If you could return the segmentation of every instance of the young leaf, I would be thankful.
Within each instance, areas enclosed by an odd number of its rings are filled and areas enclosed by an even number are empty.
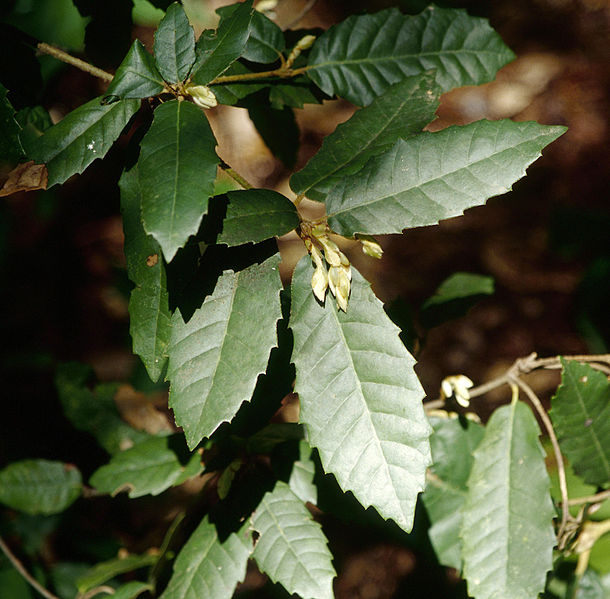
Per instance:
[[[223,229],[218,239],[218,243],[224,243],[230,246],[241,245],[250,242],[256,243],[274,236],[280,236],[299,226],[299,218],[295,206],[289,199],[277,192],[266,189],[251,189],[249,190],[239,190],[226,192],[229,199],[226,216],[223,222]]]
[[[294,461],[288,485],[294,494],[303,502],[309,502],[316,506],[317,503],[317,489],[313,481],[315,473],[315,465],[311,458],[312,450],[307,441],[299,441],[299,460]]]
[[[474,453],[474,460],[467,485],[468,489],[462,524],[464,575],[467,580],[469,594],[476,599],[537,597],[544,589],[546,574],[552,567],[552,552],[556,541],[552,522],[554,511],[549,492],[550,484],[544,461],[544,453],[538,439],[540,432],[537,422],[528,406],[521,402],[514,402],[496,410],[487,424],[483,439]]]
[[[77,429],[90,433],[95,437],[97,441],[108,453],[113,454],[148,438],[148,434],[133,428],[123,421],[117,409],[114,398],[118,388],[118,384],[110,383],[98,385],[93,392],[85,385],[91,376],[91,369],[86,365],[75,363],[67,363],[59,365],[55,379],[55,384],[62,406],[65,415]]]
[[[192,71],[191,79],[194,84],[205,85],[221,74],[236,60],[242,55],[250,34],[250,25],[253,15],[252,0],[246,0],[227,18],[222,20],[217,31],[208,30],[203,32],[196,45],[197,59]]]
[[[367,105],[393,83],[426,70],[436,69],[436,81],[444,92],[456,87],[481,84],[493,80],[498,69],[514,59],[514,54],[505,46],[500,37],[489,25],[487,20],[470,16],[462,9],[447,9],[431,6],[417,16],[403,15],[396,7],[373,14],[352,16],[332,27],[317,40],[310,53],[307,75],[324,91],[331,95],[336,94],[357,105]]]
[[[170,406],[174,411],[176,422],[183,427],[189,448],[193,448],[205,437],[210,436],[222,422],[231,420],[243,402],[251,398],[258,376],[265,371],[271,350],[276,344],[276,323],[281,317],[279,294],[282,286],[279,274],[280,256],[276,254],[261,264],[256,264],[236,273],[227,270],[218,280],[214,293],[206,298],[203,304],[185,324],[179,309],[174,314],[167,378],[171,381]]]
[[[153,58],[146,50],[140,40],[135,40],[126,56],[118,68],[113,79],[106,92],[106,98],[116,97],[120,99],[133,98],[147,98],[161,93],[165,87],[163,79],[158,71]]]
[[[100,492],[115,495],[122,491],[128,490],[130,499],[149,494],[158,495],[172,486],[180,484],[189,478],[198,474],[203,469],[199,453],[189,455],[179,444],[180,435],[161,437],[151,437],[129,449],[114,455],[108,464],[97,469],[90,479],[90,484]]]
[[[283,32],[276,24],[259,11],[254,11],[250,25],[250,34],[242,54],[243,58],[253,62],[264,63],[271,63],[277,61],[281,53],[285,48],[285,41]],[[221,16],[221,21],[220,25],[222,26],[222,20],[229,18],[239,6],[239,4],[233,4],[231,5],[219,8],[216,12]]]
[[[460,215],[467,208],[482,204],[489,198],[509,191],[512,184],[525,175],[525,168],[539,157],[543,148],[565,132],[565,127],[540,125],[533,122],[501,121],[480,121],[464,126],[453,126],[435,133],[425,132],[406,140],[399,140],[392,148],[381,155],[373,158],[355,175],[343,179],[330,191],[326,200],[328,221],[333,230],[342,235],[400,233],[403,229],[435,224],[444,219]]]
[[[336,574],[332,564],[332,557],[327,546],[327,541],[319,524],[315,522],[307,509],[286,483],[278,481],[272,491],[266,493],[252,517],[252,526],[260,535],[257,541],[252,555],[261,571],[267,574],[272,581],[280,583],[290,594],[296,593],[303,599],[333,599],[332,581]]]
[[[310,446],[318,448],[324,470],[334,473],[343,490],[351,490],[364,507],[373,505],[384,518],[391,518],[406,531],[411,530],[418,493],[424,489],[426,469],[431,460],[428,440],[430,429],[421,403],[424,393],[413,369],[415,361],[398,339],[399,330],[389,319],[364,278],[352,267],[351,295],[347,313],[338,311],[331,300],[321,306],[312,293],[311,284],[312,271],[310,260],[307,255],[298,264],[293,277],[291,323],[294,336],[293,360],[297,374],[295,388],[299,395],[301,404],[300,420],[306,427]]]
[[[251,551],[243,531],[231,534],[223,541],[219,538],[216,528],[206,516],[181,550],[174,564],[173,573],[168,585],[160,599],[187,599],[207,597],[217,599],[232,599],[236,585],[245,579],[247,562]]]
[[[358,111],[346,122],[337,126],[336,130],[325,138],[321,148],[310,160],[303,169],[293,175],[290,180],[291,187],[295,193],[304,195],[311,199],[323,201],[328,193],[342,178],[359,172],[368,159],[390,149],[398,139],[405,139],[421,132],[424,126],[433,120],[439,102],[440,90],[434,81],[435,72],[425,72],[390,86],[368,106]]]
[[[154,50],[157,66],[164,80],[170,83],[177,83],[183,81],[187,76],[195,61],[195,38],[193,29],[190,24],[181,3],[175,2],[167,8],[165,16],[161,21],[155,34]]]
[[[78,578],[77,582],[77,586],[79,593],[84,594],[91,589],[100,585],[123,573],[130,572],[148,566],[153,565],[158,559],[158,555],[130,555],[126,557],[111,559],[97,564],[90,569],[83,575]],[[144,583],[136,582],[133,588],[133,592],[137,593],[136,588]],[[130,596],[126,591],[126,596]]]
[[[153,123],[142,141],[138,167],[142,204],[142,219],[146,232],[153,236],[160,245],[167,261],[171,261],[178,249],[184,245],[190,235],[196,233],[203,216],[207,212],[208,201],[213,192],[218,160],[215,151],[216,141],[206,118],[200,109],[190,102],[172,100],[161,105],[155,110]]]
[[[435,418],[431,421],[434,431],[430,439],[433,463],[422,498],[431,523],[428,533],[437,557],[441,564],[461,570],[461,541],[459,537],[462,523],[462,508],[466,499],[467,489],[466,485],[473,461],[472,453],[483,437],[484,427],[467,419],[463,424],[456,418]]]
[[[103,158],[141,104],[135,99],[118,101],[109,105],[101,105],[102,98],[98,97],[74,110],[43,134],[34,148],[31,157],[37,163],[47,165],[49,175],[48,187],[63,183],[74,174],[81,173],[96,159]]]
[[[129,304],[130,322],[130,331],[133,341],[133,351],[140,356],[152,381],[156,382],[161,375],[167,361],[169,343],[171,331],[171,316],[166,281],[166,274],[159,244],[150,236],[146,234],[141,221],[141,196],[137,171],[137,167],[124,172],[119,182],[121,193],[121,207],[125,237],[124,248],[129,278],[136,285],[132,291]]]
[[[562,450],[569,460],[577,474],[590,484],[601,486],[610,482],[610,385],[605,375],[586,364],[566,360],[562,358],[562,382],[552,400],[551,418]]]
[[[59,462],[40,459],[13,462],[0,471],[0,502],[14,509],[31,514],[39,514],[48,515],[61,512],[71,505],[80,495],[82,490],[81,474],[76,467]]]
[[[16,163],[25,155],[20,140],[20,127],[15,119],[15,111],[7,97],[8,90],[0,83],[0,165],[5,164],[12,165]]]

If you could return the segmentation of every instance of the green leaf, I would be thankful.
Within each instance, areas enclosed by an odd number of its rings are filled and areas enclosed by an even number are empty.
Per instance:
[[[14,509],[31,514],[42,514],[47,515],[61,512],[71,505],[80,495],[82,490],[81,474],[76,467],[61,462],[40,459],[36,460],[23,460],[12,463],[0,471],[0,502]]]
[[[87,382],[92,376],[92,371],[88,366],[76,363],[68,363],[59,365],[55,379],[55,384],[62,406],[65,415],[77,429],[90,433],[108,453],[113,454],[142,441],[150,437],[147,433],[135,429],[130,426],[121,418],[114,401],[114,397],[118,389],[118,384],[108,383],[99,385],[92,391],[86,386]]]
[[[460,86],[481,84],[493,80],[498,69],[514,59],[514,54],[505,46],[500,37],[489,25],[487,20],[470,16],[462,9],[447,9],[431,6],[416,16],[403,15],[396,7],[373,14],[352,16],[332,27],[315,42],[310,54],[308,75],[322,90],[331,95],[336,94],[357,105],[367,105],[393,83],[426,70],[436,69],[436,80],[444,92]]]
[[[205,85],[221,74],[236,60],[242,55],[250,34],[250,25],[253,15],[252,0],[246,0],[227,18],[222,20],[217,31],[205,30],[196,43],[197,59],[192,72],[192,83],[199,85]]]
[[[130,498],[136,498],[147,494],[158,495],[172,486],[178,485],[203,470],[199,453],[189,454],[180,442],[180,434],[163,437],[151,437],[129,449],[114,455],[108,464],[97,469],[90,479],[90,484],[100,492],[115,495],[122,491],[128,490]]]
[[[472,453],[483,437],[484,427],[469,420],[462,422],[456,418],[435,418],[431,420],[434,431],[430,439],[433,463],[422,498],[431,523],[428,533],[437,557],[441,564],[461,570],[461,541],[459,537],[462,523],[462,509],[466,500],[467,484],[473,461]]]
[[[583,478],[586,483],[602,486],[610,482],[610,385],[605,375],[586,364],[562,359],[562,382],[551,402],[552,408],[550,415],[557,434],[560,446],[577,474]]]
[[[43,106],[34,106],[21,109],[16,115],[16,119],[21,128],[19,135],[20,140],[27,156],[31,156],[34,147],[44,132],[52,126],[52,122],[48,112]]]
[[[242,54],[243,58],[253,62],[264,63],[271,63],[277,61],[280,55],[285,48],[285,42],[284,35],[281,28],[259,11],[255,11],[252,16],[250,27],[250,34]],[[239,6],[239,4],[234,4],[216,9],[216,11],[221,17],[221,27],[222,25],[222,20],[229,18]]]
[[[251,94],[261,90],[270,84],[266,81],[261,83],[260,80],[249,80],[222,84],[215,84],[212,88],[217,100],[221,104],[230,105],[234,105],[244,98]],[[240,62],[233,62],[223,74],[223,76],[234,75],[242,75],[255,72],[246,67]]]
[[[280,583],[290,594],[296,593],[303,599],[333,599],[332,581],[336,574],[332,564],[332,556],[327,546],[327,541],[319,524],[315,522],[307,509],[286,483],[278,481],[272,491],[266,493],[252,517],[252,526],[260,535],[257,541],[252,555],[261,571],[267,574],[272,581]]]
[[[208,201],[213,192],[218,160],[215,151],[216,141],[206,118],[200,109],[192,103],[173,100],[160,105],[155,111],[153,123],[142,140],[138,169],[142,201],[142,219],[146,232],[153,236],[160,245],[167,261],[171,261],[178,249],[183,247],[190,235],[196,233],[203,216],[207,212]]]
[[[174,314],[167,378],[171,380],[170,401],[178,425],[183,427],[189,448],[193,448],[205,437],[209,437],[222,422],[231,420],[243,402],[250,399],[259,375],[265,372],[271,349],[277,344],[276,323],[281,317],[279,294],[282,286],[279,274],[280,256],[276,254],[259,265],[255,264],[239,272],[226,271],[218,280],[214,293],[206,298],[203,304],[185,324],[179,309]]]
[[[169,341],[171,333],[171,318],[165,268],[159,244],[150,236],[146,234],[141,221],[141,198],[137,167],[124,172],[119,182],[121,193],[121,207],[125,237],[124,250],[126,258],[128,275],[136,287],[132,290],[129,304],[130,322],[130,331],[133,341],[133,351],[140,356],[152,381],[156,382],[161,375],[167,362]]]
[[[154,59],[146,50],[140,40],[135,40],[126,56],[118,68],[113,79],[106,92],[106,98],[116,97],[120,99],[131,98],[146,98],[160,94],[165,87],[163,79],[157,68]]]
[[[165,81],[172,83],[182,82],[187,76],[196,59],[195,50],[195,38],[193,29],[190,24],[181,3],[175,2],[167,8],[165,16],[161,21],[155,34],[154,49],[155,57],[158,68]]]
[[[243,531],[231,534],[223,542],[218,536],[216,528],[206,516],[181,550],[175,562],[171,579],[160,599],[188,599],[208,597],[215,599],[231,599],[236,586],[245,579],[247,562],[251,551]]]
[[[24,155],[24,151],[20,139],[20,127],[15,118],[15,111],[7,97],[8,90],[0,83],[0,165],[5,163],[11,166],[19,161]]]
[[[2,596],[12,599],[33,599],[33,594],[29,585],[17,570],[10,565],[6,567],[0,567],[0,592]]]
[[[116,590],[112,596],[112,599],[133,599],[148,590],[152,591],[153,590],[150,584],[138,581],[131,581],[121,586]]]
[[[316,506],[317,503],[317,489],[313,482],[315,473],[315,464],[311,458],[312,450],[308,443],[303,440],[299,442],[299,459],[294,462],[288,485],[294,494],[303,502],[309,502]]]
[[[381,155],[373,158],[355,175],[345,178],[330,191],[326,201],[329,225],[338,233],[347,236],[360,232],[370,234],[400,233],[403,229],[435,224],[444,219],[461,215],[465,209],[482,204],[489,198],[509,191],[513,183],[525,175],[525,168],[541,155],[541,150],[564,132],[566,128],[545,126],[532,122],[501,121],[480,121],[464,126],[453,126],[435,133],[424,132],[405,141],[400,139],[392,148]]]
[[[109,105],[101,105],[102,98],[98,97],[72,111],[58,123],[46,131],[33,149],[31,157],[36,163],[46,164],[49,172],[48,187],[64,182],[74,174],[81,173],[96,159],[103,158],[139,107],[141,102],[134,100],[122,100]]]
[[[301,441],[304,436],[303,427],[299,424],[292,422],[272,422],[247,439],[246,447],[246,451],[250,453],[271,453],[276,446],[289,441]]]
[[[364,278],[352,267],[352,289],[347,313],[337,311],[333,301],[329,299],[321,306],[312,293],[310,259],[306,256],[298,264],[293,277],[292,290],[292,307],[290,324],[294,335],[293,361],[297,372],[295,391],[299,394],[301,409],[300,420],[306,427],[310,446],[318,448],[325,471],[333,473],[342,489],[351,491],[364,507],[374,506],[384,518],[391,518],[406,531],[411,530],[418,493],[424,489],[426,469],[431,460],[428,440],[430,429],[421,403],[424,393],[413,369],[415,361],[398,339],[399,330],[389,319]]]
[[[528,406],[522,402],[514,402],[496,410],[488,422],[483,439],[474,453],[474,461],[468,481],[468,493],[463,512],[463,523],[462,527],[464,575],[467,580],[469,594],[476,599],[494,598],[519,599],[538,596],[545,586],[546,573],[552,569],[552,553],[556,540],[553,527],[554,510],[549,493],[550,484],[544,461],[544,453],[538,439],[540,432],[537,422]]]
[[[294,111],[289,107],[275,108],[267,103],[253,102],[248,108],[248,114],[265,144],[269,148],[273,155],[280,159],[285,166],[290,169],[295,165],[299,146],[300,131],[295,119]]]
[[[281,194],[272,190],[264,189],[251,189],[249,190],[239,190],[226,192],[229,199],[226,216],[223,222],[223,229],[218,239],[218,243],[223,243],[232,246],[240,245],[250,242],[256,243],[274,236],[280,236],[299,226],[299,218],[294,204],[287,198]]]
[[[78,578],[77,583],[77,587],[80,593],[84,594],[91,589],[100,585],[123,573],[129,572],[152,565],[157,561],[158,557],[155,555],[130,555],[123,558],[117,558],[98,563],[83,575]],[[144,584],[140,582],[136,582],[134,587]]]
[[[304,195],[311,199],[323,201],[333,186],[346,176],[358,173],[369,159],[390,149],[398,139],[405,139],[421,132],[424,126],[433,120],[439,103],[440,90],[434,81],[435,72],[426,72],[416,76],[410,77],[388,88],[368,106],[358,111],[346,122],[337,126],[336,130],[325,138],[321,148],[310,160],[303,169],[293,175],[290,180],[291,187],[295,193]]]

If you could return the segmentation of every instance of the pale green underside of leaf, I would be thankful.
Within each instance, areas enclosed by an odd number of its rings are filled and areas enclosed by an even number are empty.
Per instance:
[[[80,593],[85,593],[91,589],[100,585],[123,573],[133,571],[154,564],[158,559],[158,555],[130,555],[126,557],[111,559],[97,564],[77,579],[77,586]],[[141,585],[144,583],[134,583],[133,592],[137,592],[138,587],[134,585]]]
[[[173,573],[167,588],[159,599],[231,599],[238,583],[244,580],[250,551],[249,541],[242,531],[232,534],[221,543],[214,525],[209,522],[206,516],[181,550],[174,565]]]
[[[312,268],[307,255],[298,264],[293,277],[290,325],[294,335],[293,361],[296,367],[295,391],[299,394],[301,407],[300,420],[306,427],[308,440],[311,446],[318,448],[324,469],[334,474],[343,490],[351,490],[363,506],[374,506],[384,518],[391,518],[407,532],[411,529],[417,496],[424,486],[426,469],[431,460],[428,440],[430,429],[421,403],[424,393],[413,369],[415,361],[398,339],[399,330],[388,318],[381,303],[374,295],[369,285],[353,267],[352,289],[347,313],[338,312],[331,298],[327,298],[324,307],[315,299],[311,287]]]
[[[156,62],[159,70],[166,82],[173,83],[184,81],[195,61],[195,41],[194,32],[180,3],[175,2],[168,7],[165,16],[161,21],[155,35],[154,50]]]
[[[520,401],[496,410],[487,424],[483,439],[474,453],[474,461],[468,481],[468,493],[463,512],[463,525],[462,529],[464,572],[470,595],[476,599],[522,599],[535,598],[545,587],[546,573],[552,569],[552,552],[556,541],[552,521],[555,514],[549,491],[550,483],[544,460],[544,453],[538,439],[540,432],[537,422],[528,406]]]
[[[80,496],[82,489],[82,482],[79,470],[73,466],[59,462],[40,459],[36,460],[23,460],[12,463],[0,471],[0,502],[14,509],[31,514],[49,515],[61,512],[71,505]]]
[[[461,570],[461,541],[459,537],[462,521],[462,508],[466,499],[467,487],[466,485],[473,461],[472,454],[483,436],[484,430],[482,426],[469,420],[463,425],[458,418],[435,418],[431,420],[434,431],[430,438],[433,463],[422,498],[431,523],[428,533],[437,557],[441,564]]]
[[[433,120],[438,106],[440,91],[434,80],[434,72],[427,72],[406,79],[391,86],[368,106],[358,111],[346,122],[337,126],[336,130],[325,139],[318,153],[314,155],[303,169],[292,176],[290,180],[291,187],[295,193],[302,194],[313,200],[323,201],[329,192],[343,177],[357,173],[362,169],[367,160],[389,149],[400,138],[405,139],[421,131],[425,125]]]
[[[222,20],[217,32],[204,31],[197,42],[197,58],[191,77],[193,83],[200,85],[205,85],[221,74],[236,60],[242,55],[250,34],[250,25],[253,13],[252,0],[246,0],[227,18]]]
[[[126,56],[117,70],[113,79],[106,92],[106,97],[115,96],[121,99],[130,98],[138,99],[154,96],[161,93],[164,88],[164,81],[157,69],[153,58],[146,50],[139,40],[135,40]]]
[[[114,455],[109,464],[101,467],[95,471],[89,483],[100,492],[114,495],[122,491],[129,491],[129,497],[134,498],[149,494],[157,495],[174,485],[180,484],[189,478],[196,475],[203,469],[199,454],[194,453],[184,465],[171,446],[172,437],[152,437],[120,453]]]
[[[352,236],[356,233],[378,234],[400,233],[403,229],[435,224],[444,219],[460,215],[468,208],[482,204],[489,198],[509,191],[513,183],[525,175],[527,166],[540,156],[542,149],[562,134],[567,129],[557,126],[545,126],[532,122],[501,121],[480,121],[464,126],[453,126],[435,133],[424,132],[405,141],[399,140],[392,148],[381,155],[373,158],[355,175],[345,178],[331,190],[326,200],[328,221],[333,230],[345,236]]]
[[[557,434],[560,446],[576,472],[588,483],[601,486],[610,482],[610,385],[605,375],[586,364],[562,359],[562,382],[552,400],[552,408],[550,415]]]
[[[295,205],[287,198],[281,194],[272,190],[265,189],[234,190],[226,193],[229,200],[226,216],[223,222],[223,229],[218,239],[218,243],[224,243],[230,246],[239,245],[250,242],[256,243],[275,236],[280,236],[290,231],[298,226],[300,221]]]
[[[444,92],[459,86],[479,84],[493,80],[499,68],[514,59],[514,54],[505,46],[500,37],[489,25],[487,20],[469,16],[465,10],[445,9],[432,6],[416,16],[404,15],[396,8],[384,10],[374,14],[353,16],[332,27],[316,41],[311,51],[307,74],[322,90],[331,95],[336,94],[358,105],[367,105],[390,85],[410,75],[415,75],[425,70],[436,69],[436,80]]]
[[[215,151],[216,141],[206,118],[200,109],[190,102],[172,100],[161,105],[155,110],[153,123],[142,141],[138,167],[142,204],[142,220],[146,231],[159,243],[168,262],[172,259],[178,249],[184,246],[189,236],[197,232],[203,215],[207,212],[208,200],[213,193],[218,161]]]
[[[167,378],[171,381],[170,406],[174,411],[177,424],[183,427],[189,448],[193,448],[205,437],[209,437],[221,423],[232,419],[243,402],[250,400],[259,375],[265,372],[271,349],[277,344],[276,323],[281,317],[279,293],[282,287],[279,275],[280,256],[276,254],[261,264],[251,266],[237,273],[227,271],[219,278],[214,291],[186,324],[179,310],[174,313]]]
[[[63,119],[44,133],[40,138],[31,157],[37,163],[46,163],[49,172],[48,187],[62,183],[75,174],[83,172],[95,159],[103,158],[141,104],[138,100],[122,100],[109,105],[101,105],[102,97],[98,97],[72,111]]]
[[[481,275],[475,273],[457,272],[445,279],[430,298],[423,303],[422,308],[424,309],[433,306],[439,306],[452,301],[479,295],[489,295],[494,293],[494,278]]]
[[[156,382],[161,375],[167,360],[169,343],[171,332],[171,313],[169,307],[169,298],[166,285],[166,274],[160,246],[152,237],[146,234],[141,221],[141,198],[137,168],[124,172],[119,182],[121,193],[121,207],[125,237],[124,248],[129,278],[137,286],[132,290],[129,304],[130,322],[130,331],[133,341],[133,350],[142,360],[152,381]]]
[[[332,565],[332,557],[327,546],[327,540],[319,524],[313,520],[311,515],[303,503],[285,482],[278,481],[273,490],[265,494],[252,517],[252,526],[260,535],[257,541],[252,555],[260,570],[268,575],[272,581],[279,583],[291,594],[295,593],[303,599],[333,599],[332,581],[336,573]]]
[[[299,441],[299,459],[294,462],[288,484],[293,493],[303,502],[309,502],[316,506],[317,503],[317,488],[314,483],[315,467],[313,460],[311,459],[312,449],[306,441]]]

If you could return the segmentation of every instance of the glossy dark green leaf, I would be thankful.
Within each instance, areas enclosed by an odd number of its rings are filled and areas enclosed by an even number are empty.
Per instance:
[[[236,585],[245,579],[247,562],[251,551],[251,544],[246,531],[231,534],[225,539],[221,540],[215,527],[206,516],[181,550],[174,564],[173,574],[167,587],[159,599],[189,599],[207,597],[217,599],[232,599]]]
[[[97,564],[77,580],[77,587],[80,593],[85,593],[93,588],[101,585],[119,575],[128,572],[152,565],[157,561],[158,555],[132,555],[122,558],[117,558],[105,561]],[[137,596],[138,590],[144,583],[138,582],[134,582],[129,590],[123,592],[125,597],[135,596],[128,594],[134,592]]]
[[[100,492],[115,495],[122,491],[128,491],[129,497],[134,498],[149,494],[158,495],[170,487],[180,484],[203,470],[199,453],[188,454],[180,445],[180,435],[161,437],[151,437],[129,449],[114,455],[109,463],[95,471],[89,483]]]
[[[484,431],[482,426],[469,420],[462,422],[456,418],[434,418],[430,420],[434,430],[430,438],[433,463],[429,472],[426,488],[422,496],[431,524],[428,534],[437,557],[441,564],[461,570],[461,540],[459,536],[462,522],[462,508],[466,500],[468,479],[473,461],[472,454],[483,437]]]
[[[165,87],[163,79],[156,66],[154,59],[146,50],[140,40],[135,40],[126,56],[118,68],[113,79],[108,88],[106,98],[144,98],[154,96],[161,93]]]
[[[171,381],[170,394],[170,406],[174,412],[177,424],[183,427],[189,447],[193,448],[205,437],[209,437],[221,423],[232,419],[243,402],[250,400],[259,375],[265,372],[271,349],[277,345],[276,325],[281,316],[279,293],[282,287],[279,275],[280,256],[276,254],[261,264],[256,264],[236,273],[227,271],[219,278],[213,293],[206,298],[203,304],[185,324],[179,309],[174,313],[167,378]]]
[[[21,109],[16,115],[16,119],[21,128],[19,135],[20,140],[27,156],[31,154],[40,137],[48,129],[53,125],[48,111],[43,106],[34,106]]]
[[[15,118],[15,111],[7,96],[8,90],[0,83],[0,164],[7,164],[11,166],[19,161],[24,155],[24,151],[20,139],[20,127]]]
[[[240,81],[224,84],[219,84],[212,86],[212,90],[220,104],[230,105],[234,105],[247,96],[260,90],[268,86],[268,82],[261,83],[260,80],[253,80],[249,81]],[[240,62],[233,62],[223,74],[223,76],[248,74],[253,72]]]
[[[332,564],[332,556],[327,546],[327,541],[319,524],[315,522],[300,498],[294,493],[286,483],[278,481],[272,491],[266,493],[252,517],[252,528],[260,534],[252,555],[260,570],[268,575],[272,581],[280,583],[290,594],[296,593],[303,599],[333,599],[332,581],[336,574]]]
[[[55,384],[62,406],[64,414],[77,429],[90,433],[108,453],[113,454],[142,441],[150,437],[147,433],[135,429],[130,426],[121,418],[114,401],[114,397],[118,389],[118,383],[106,383],[98,385],[91,391],[87,386],[87,382],[92,376],[91,370],[87,365],[76,363],[67,363],[59,365],[55,379]]]
[[[45,132],[36,144],[30,157],[37,163],[47,165],[49,175],[48,187],[62,183],[75,174],[83,172],[95,159],[103,158],[141,104],[138,100],[122,100],[109,105],[102,105],[102,98],[98,97],[72,111],[59,122]]]
[[[40,514],[47,515],[61,512],[71,505],[80,495],[82,491],[82,483],[80,471],[74,466],[60,462],[39,459],[37,460],[23,460],[11,463],[0,471],[0,502],[14,509],[31,514]]]
[[[562,452],[566,455],[576,473],[583,478],[585,482],[595,485],[606,485],[610,480],[610,384],[603,373],[586,364],[562,359],[562,382],[552,400],[551,420],[556,431]]]
[[[300,131],[295,119],[294,111],[288,105],[279,109],[267,104],[252,103],[248,108],[249,116],[266,145],[275,157],[280,159],[286,168],[292,168],[296,162],[299,147]]]
[[[291,422],[272,422],[247,439],[246,450],[250,453],[270,453],[278,445],[290,441],[300,441],[304,438],[304,433],[302,425]]]
[[[374,506],[384,518],[391,518],[406,531],[411,530],[417,497],[424,487],[426,470],[431,460],[428,438],[431,432],[421,403],[424,393],[414,371],[415,361],[399,340],[397,327],[390,321],[367,281],[352,267],[352,286],[347,313],[338,310],[330,297],[322,306],[314,296],[311,287],[312,270],[310,257],[306,256],[297,264],[292,283],[292,303],[290,325],[294,335],[293,361],[296,367],[295,391],[300,395],[300,421],[306,426],[308,442],[318,449],[324,470],[333,473],[342,489],[351,491],[364,507]]]
[[[285,42],[284,35],[280,27],[259,11],[255,11],[252,16],[250,27],[250,34],[242,55],[246,59],[253,62],[264,63],[271,63],[277,61],[285,47]],[[221,19],[225,19],[231,16],[239,6],[239,4],[233,4],[228,6],[219,8],[216,12],[221,16]]]
[[[346,176],[358,173],[370,158],[390,149],[398,139],[405,139],[421,132],[426,125],[433,120],[439,102],[440,90],[434,81],[435,72],[427,72],[406,79],[389,87],[368,106],[358,111],[346,122],[337,126],[336,130],[325,138],[319,151],[310,160],[303,169],[293,175],[290,180],[291,188],[297,193],[322,202],[333,186]]]
[[[293,78],[288,82],[282,79],[271,82],[269,86],[269,99],[271,107],[277,109],[281,109],[286,106],[294,108],[303,108],[306,103],[321,104],[324,99],[329,99],[332,97],[325,94],[305,76],[299,76]]]
[[[124,250],[126,258],[128,275],[136,287],[132,290],[129,304],[130,322],[130,331],[133,341],[133,350],[142,360],[152,381],[156,382],[161,375],[167,362],[168,348],[171,331],[171,313],[169,307],[165,267],[160,246],[151,236],[146,234],[141,221],[141,196],[136,166],[129,171],[124,172],[119,182],[121,193],[121,207],[125,237]]]
[[[346,177],[331,189],[326,199],[328,222],[333,230],[345,236],[351,236],[358,232],[370,234],[400,233],[403,229],[435,224],[444,219],[461,215],[465,209],[482,204],[489,198],[509,191],[513,183],[525,175],[526,167],[539,157],[542,149],[566,131],[565,127],[540,125],[533,122],[501,121],[480,121],[464,126],[453,126],[435,133],[425,132],[405,140],[399,140],[393,147],[371,160],[355,175]]]
[[[467,484],[467,498],[463,509],[462,532],[463,574],[467,581],[469,595],[477,599],[519,599],[538,596],[544,589],[547,572],[552,569],[553,548],[556,542],[553,521],[555,514],[549,491],[550,483],[539,438],[540,432],[537,422],[529,407],[523,402],[516,401],[496,410],[485,428],[484,436],[474,453],[474,460]]]
[[[201,35],[196,45],[197,59],[192,71],[192,82],[199,85],[205,85],[221,74],[236,60],[242,55],[250,34],[250,25],[253,15],[252,0],[246,0],[227,18],[222,20],[217,31],[206,30]]]
[[[167,8],[165,16],[161,21],[155,34],[154,50],[156,62],[163,79],[170,83],[177,83],[183,81],[187,76],[195,61],[195,38],[193,29],[190,24],[181,3],[175,2]]]
[[[226,192],[229,199],[226,216],[223,222],[223,229],[218,239],[218,243],[224,243],[230,246],[241,245],[250,242],[256,243],[274,236],[280,236],[299,226],[299,218],[294,204],[287,198],[281,194],[272,190],[264,189],[251,189],[249,190],[239,190]]]
[[[316,506],[317,503],[317,489],[314,483],[315,469],[315,465],[311,457],[312,453],[312,449],[306,441],[302,440],[299,443],[299,459],[294,462],[288,484],[293,493],[303,502],[309,502]]]
[[[367,105],[390,85],[408,76],[432,69],[436,69],[436,80],[443,91],[466,85],[476,85],[493,80],[499,68],[514,59],[514,54],[505,46],[500,37],[489,25],[487,20],[470,16],[462,9],[447,9],[431,6],[417,16],[403,15],[396,7],[373,14],[352,16],[332,27],[315,42],[310,54],[308,75],[322,90],[331,95],[336,94],[357,105]]]
[[[138,164],[138,170],[142,200],[142,219],[146,232],[154,237],[161,247],[167,261],[171,261],[178,249],[184,246],[189,236],[197,232],[203,216],[207,212],[208,201],[213,192],[218,159],[215,152],[216,141],[206,118],[200,109],[190,102],[172,100],[161,105],[155,110],[153,123],[143,139]]]

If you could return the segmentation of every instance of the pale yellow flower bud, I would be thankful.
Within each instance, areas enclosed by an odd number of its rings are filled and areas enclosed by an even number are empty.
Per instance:
[[[336,286],[336,293],[335,295],[338,307],[345,312],[347,312],[348,300],[350,292],[351,283],[350,282],[350,278],[345,268],[341,268],[337,270],[339,271],[338,283]]]
[[[310,48],[316,40],[316,36],[312,35],[306,35],[298,41],[295,47],[297,49],[300,51],[306,50]]]
[[[469,407],[470,401],[470,395],[468,389],[472,387],[475,384],[469,378],[464,375],[455,375],[444,378],[441,384],[441,395],[444,400],[453,396],[454,396],[459,405],[465,408]]]
[[[255,7],[255,11],[256,10],[263,13],[267,12],[272,11],[277,7],[278,0],[260,0]]]
[[[383,250],[377,241],[371,236],[362,234],[358,234],[357,237],[362,243],[362,251],[366,254],[374,258],[378,259],[382,258]]]
[[[326,260],[330,265],[335,266],[339,266],[343,263],[341,258],[342,254],[337,245],[327,237],[321,237],[317,239],[322,245],[324,249],[324,253]]]
[[[202,85],[188,85],[185,89],[188,94],[193,98],[194,103],[204,109],[208,109],[217,106],[217,100],[213,92],[209,87]]]
[[[319,266],[315,268],[313,275],[311,283],[314,294],[319,301],[324,302],[326,291],[328,287],[328,283],[329,279],[328,274],[324,266]]]
[[[340,269],[335,266],[331,266],[328,272],[328,282],[329,288],[332,294],[336,297],[336,290],[339,283],[340,282],[339,277],[339,273]]]

